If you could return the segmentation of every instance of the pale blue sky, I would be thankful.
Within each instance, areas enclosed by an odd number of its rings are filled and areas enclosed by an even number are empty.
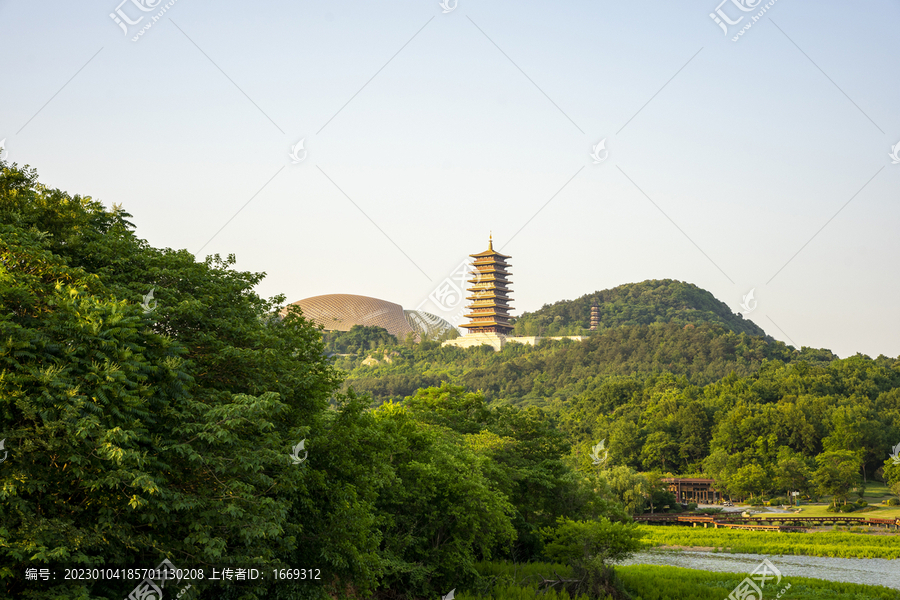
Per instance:
[[[238,268],[269,273],[259,290],[264,297],[284,292],[290,301],[326,293],[368,294],[415,308],[467,254],[485,249],[488,232],[512,259],[515,313],[622,283],[672,277],[704,287],[739,312],[742,296],[753,288],[757,308],[747,315],[775,337],[795,345],[830,348],[839,354],[899,355],[900,168],[888,155],[900,139],[900,55],[896,50],[900,3],[777,2],[735,43],[709,18],[717,2],[460,2],[445,15],[436,0],[361,3],[309,0],[288,2],[178,1],[135,43],[130,37],[161,8],[144,14],[129,0],[120,9],[132,19],[148,14],[126,37],[109,16],[118,0],[44,3],[0,0],[0,133],[11,161],[35,166],[44,183],[127,207],[139,234],[154,245],[238,256]],[[609,157],[594,165],[590,148],[605,137]],[[303,137],[308,156],[294,165],[288,152]],[[742,13],[730,0],[720,9],[732,19],[757,12]]]

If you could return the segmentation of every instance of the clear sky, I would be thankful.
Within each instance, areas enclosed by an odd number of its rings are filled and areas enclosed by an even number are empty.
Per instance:
[[[881,0],[864,3],[737,0],[670,2],[564,2],[447,0],[445,13],[438,1],[344,2],[317,0],[254,2],[175,0],[141,37],[131,41],[167,4],[158,0],[51,2],[0,0],[0,137],[9,161],[36,166],[43,183],[124,207],[134,215],[138,235],[156,246],[237,256],[239,269],[268,273],[258,292],[265,297],[283,293],[291,301],[326,293],[368,294],[415,309],[469,253],[483,251],[492,230],[496,248],[512,256],[514,313],[629,282],[672,277],[704,287],[739,313],[744,296],[754,290],[747,317],[792,346],[828,347],[840,355],[900,356],[900,204],[900,166],[888,155],[900,141],[900,52],[896,52],[900,3]],[[726,33],[709,15],[718,9],[731,22]]]

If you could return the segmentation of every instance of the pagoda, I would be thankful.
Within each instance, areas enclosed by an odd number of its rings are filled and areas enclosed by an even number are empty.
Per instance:
[[[513,329],[509,322],[509,273],[506,269],[511,265],[505,261],[511,257],[493,251],[491,235],[488,250],[470,256],[475,259],[473,265],[475,270],[469,273],[474,277],[466,281],[474,285],[466,290],[473,294],[465,299],[472,301],[468,308],[471,312],[465,315],[472,322],[460,326],[467,329],[469,334],[490,333],[508,335]]]

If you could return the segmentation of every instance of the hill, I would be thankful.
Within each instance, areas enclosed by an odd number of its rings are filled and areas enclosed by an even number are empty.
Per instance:
[[[612,376],[635,376],[642,379],[666,373],[683,377],[694,385],[705,385],[733,373],[741,377],[753,374],[769,359],[785,363],[802,360],[812,364],[826,364],[838,358],[828,351],[806,348],[795,350],[781,342],[731,331],[718,324],[682,325],[674,323],[659,323],[650,325],[630,325],[608,330],[581,341],[544,341],[536,347],[510,343],[497,353],[485,347],[465,349],[441,346],[435,342],[384,349],[373,354],[390,353],[391,361],[363,364],[364,354],[338,360],[335,365],[348,373],[344,385],[372,395],[376,403],[392,400],[396,401],[413,394],[420,388],[449,383],[480,391],[488,401],[498,400],[515,404],[543,405],[554,400],[565,400]]]
[[[650,325],[655,323],[694,324],[718,324],[736,333],[745,333],[752,336],[766,336],[765,331],[754,323],[731,311],[729,307],[707,291],[693,284],[670,279],[662,279],[621,285],[611,289],[593,292],[574,300],[564,300],[544,306],[537,311],[525,313],[515,321],[515,335],[573,335],[581,333],[590,326],[591,306],[596,303],[600,310],[600,332],[623,326]]]

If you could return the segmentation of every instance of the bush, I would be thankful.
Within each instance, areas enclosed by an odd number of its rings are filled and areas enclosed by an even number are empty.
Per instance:
[[[614,523],[605,517],[597,521],[574,521],[564,517],[559,517],[555,529],[546,528],[542,530],[545,541],[545,555],[552,560],[571,564],[574,581],[565,582],[564,587],[572,596],[585,593],[595,597],[605,597],[608,593],[618,598],[621,594],[613,569],[608,563],[621,560],[633,554],[640,546],[640,531],[634,524]]]
[[[764,501],[759,498],[755,498],[749,501],[749,506],[762,506],[764,505]]]
[[[693,502],[691,502],[687,504],[687,510],[690,511],[696,511],[697,507],[698,507],[697,503]]]
[[[774,506],[780,505],[784,505],[788,504],[788,500],[786,498],[782,497],[777,497],[775,498],[774,498],[769,501],[769,505]]]
[[[896,498],[891,498],[885,502],[889,506],[900,506],[900,499]]]
[[[857,501],[856,504],[859,508],[864,508],[868,506],[868,502],[862,499],[861,499]]]

